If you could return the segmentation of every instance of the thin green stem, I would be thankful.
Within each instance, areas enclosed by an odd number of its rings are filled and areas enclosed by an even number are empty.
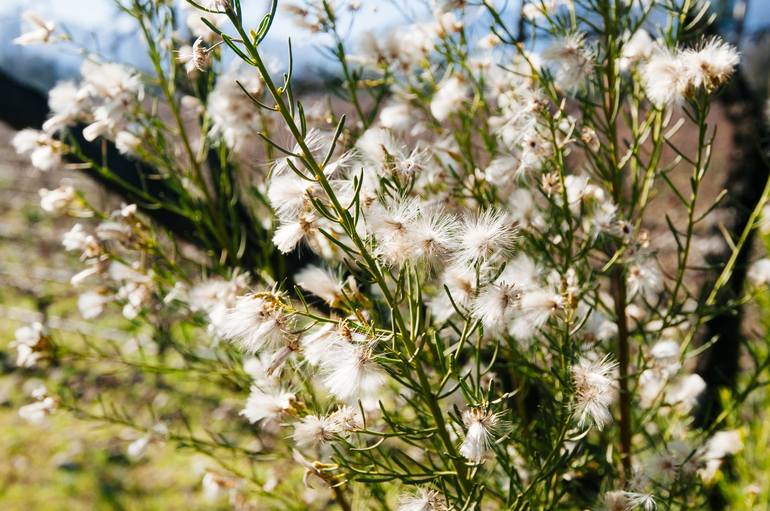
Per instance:
[[[307,145],[281,94],[272,79],[257,49],[247,37],[244,29],[232,11],[228,10],[229,18],[242,38],[253,64],[259,71],[278,108],[287,126],[299,147],[306,162],[318,182],[328,197],[338,217],[339,222],[354,243],[372,276],[375,280],[391,310],[395,322],[409,353],[415,352],[415,344],[408,329],[395,299],[378,264],[357,232],[350,214],[340,203],[326,176]],[[461,495],[470,493],[470,482],[467,477],[467,468],[450,437],[436,395],[433,391],[420,359],[418,356],[415,360],[415,367],[423,394],[437,427],[442,442],[457,473],[457,478],[462,490]]]

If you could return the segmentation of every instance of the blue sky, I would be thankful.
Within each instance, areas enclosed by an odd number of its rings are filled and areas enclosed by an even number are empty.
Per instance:
[[[141,46],[133,19],[126,15],[116,15],[117,11],[112,0],[0,0],[0,67],[22,80],[41,89],[49,88],[55,80],[70,76],[77,72],[81,57],[72,45],[39,45],[22,47],[11,44],[12,39],[18,35],[22,27],[21,14],[24,10],[30,9],[66,28],[81,45],[91,51],[96,51],[108,58],[141,67],[144,62],[144,54],[136,49]],[[268,39],[263,44],[267,53],[282,61],[286,59],[286,41],[291,36],[297,68],[312,72],[328,64],[317,48],[319,40],[307,32],[299,30],[290,22],[288,17],[279,13]],[[403,14],[388,1],[378,0],[364,0],[353,27],[356,32],[381,30],[404,19]],[[247,18],[253,19],[255,26],[268,7],[269,2],[262,0],[244,0],[244,6]],[[426,10],[415,7],[412,14],[416,16],[425,15]],[[350,38],[354,39],[358,33],[351,33]],[[412,0],[410,5],[421,5]]]
[[[0,67],[22,80],[41,89],[47,89],[56,80],[76,74],[81,58],[73,48],[65,52],[59,47],[36,46],[32,47],[21,47],[11,44],[11,40],[22,30],[20,16],[24,9],[32,9],[66,27],[88,50],[97,50],[110,59],[141,66],[144,58],[142,52],[136,49],[141,46],[132,20],[124,15],[117,15],[113,0],[0,0]],[[268,39],[264,44],[266,51],[281,61],[285,60],[287,38],[291,36],[298,69],[313,73],[329,64],[316,48],[319,41],[306,32],[299,31],[285,16],[279,15]],[[361,10],[357,15],[351,39],[355,40],[357,34],[366,31],[379,31],[403,21],[404,17],[391,0],[361,0]],[[746,20],[748,32],[770,25],[770,0],[752,0]],[[257,20],[267,7],[268,0],[244,0],[247,17]],[[430,0],[400,0],[399,5],[409,5],[416,17],[426,14],[424,4]],[[518,4],[517,0],[509,0],[509,4]]]

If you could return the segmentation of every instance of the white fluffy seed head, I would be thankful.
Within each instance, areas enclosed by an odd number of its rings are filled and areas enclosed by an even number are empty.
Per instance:
[[[300,177],[293,173],[286,173],[273,176],[270,181],[268,191],[268,198],[278,217],[284,219],[296,218],[301,212],[307,210],[315,184]]]
[[[192,57],[191,61],[196,70],[203,72],[209,65],[210,60],[207,48],[205,47],[204,40],[199,36],[194,42],[192,48]]]
[[[697,47],[685,50],[680,54],[689,79],[693,87],[703,87],[709,92],[727,82],[732,75],[740,60],[740,56],[736,48],[717,37],[713,37],[707,40]]]
[[[294,425],[293,440],[301,447],[317,445],[327,442],[334,439],[335,435],[341,431],[337,422],[329,417],[324,417],[313,415],[308,415]]]
[[[301,344],[304,357],[310,364],[317,365],[321,362],[324,357],[328,355],[331,348],[338,343],[342,342],[338,335],[336,335],[336,325],[328,323],[302,337]]]
[[[608,357],[599,360],[583,357],[572,367],[572,376],[576,394],[575,403],[575,414],[581,428],[591,423],[600,431],[607,424],[613,420],[609,408],[615,399],[615,382],[613,374],[617,364]]]
[[[281,253],[285,254],[294,250],[300,243],[304,239],[314,230],[317,218],[312,214],[301,214],[296,220],[292,220],[281,223],[276,230],[272,239],[274,245]]]
[[[761,286],[770,283],[770,258],[764,258],[754,262],[749,268],[747,277],[754,285]]]
[[[538,288],[531,288],[523,292],[521,296],[520,306],[522,311],[522,315],[526,320],[535,329],[542,327],[551,316],[553,314],[562,307],[562,297],[558,294],[548,289]]]
[[[490,334],[495,334],[504,330],[520,308],[522,295],[521,290],[517,285],[503,282],[486,285],[479,293],[473,302],[472,313],[476,318],[480,320],[486,332]]]
[[[656,107],[662,107],[680,102],[687,92],[689,84],[687,71],[683,62],[676,53],[669,49],[658,47],[642,68],[641,72],[643,85],[648,98]]]
[[[368,228],[377,240],[375,252],[389,265],[400,266],[414,256],[413,237],[416,222],[421,214],[420,202],[410,197],[385,203],[373,205],[366,217]]]
[[[81,294],[78,298],[78,308],[81,315],[84,319],[92,319],[98,317],[103,311],[106,304],[114,298],[112,296],[96,291],[89,291]]]
[[[624,492],[629,504],[632,509],[639,509],[643,511],[655,511],[658,507],[653,495],[649,493],[644,493],[627,491]]]
[[[39,189],[40,203],[41,209],[52,214],[63,214],[76,202],[77,198],[76,192],[72,186],[65,185],[53,190],[49,190],[45,188]]]
[[[695,405],[701,393],[706,389],[707,385],[701,376],[697,374],[691,374],[687,375],[683,375],[677,378],[666,387],[664,399],[667,404],[675,405],[684,412],[689,412]]]
[[[33,166],[40,170],[45,171],[53,170],[60,165],[62,160],[63,146],[61,142],[52,138],[51,136],[44,132],[31,129],[25,129],[18,132],[12,140],[12,144],[19,155],[28,155]]]
[[[382,127],[372,127],[365,131],[356,143],[356,148],[366,161],[376,166],[379,173],[383,173],[388,160],[394,157],[402,152],[402,147],[398,144],[390,130]]]
[[[457,243],[458,224],[454,218],[440,210],[423,213],[415,222],[411,234],[411,239],[414,250],[413,256],[419,257],[429,265],[433,266],[446,260],[455,248]]]
[[[710,92],[727,82],[732,75],[740,59],[738,51],[732,46],[717,37],[706,40],[701,46],[685,49],[669,49],[661,47],[656,48],[641,69],[642,81],[646,93],[651,102],[659,107],[676,104],[693,94],[700,87]]]
[[[573,33],[559,38],[547,49],[542,54],[543,59],[551,63],[554,70],[555,79],[558,86],[566,90],[573,90],[580,87],[594,68],[594,54],[588,47],[585,40],[585,35],[581,33]]]
[[[438,490],[426,487],[421,487],[412,492],[404,494],[399,498],[397,511],[445,511],[448,509],[444,498]]]
[[[473,463],[481,463],[487,450],[493,441],[497,430],[501,424],[499,413],[493,413],[482,407],[466,410],[463,414],[463,421],[467,429],[465,438],[459,449],[460,454]]]
[[[30,26],[30,30],[26,31],[11,41],[17,45],[30,45],[48,43],[52,38],[56,27],[54,23],[50,21],[44,20],[37,15],[34,11],[28,10],[22,13],[22,17],[26,23]]]
[[[646,257],[644,258],[638,258],[629,265],[626,273],[626,277],[628,288],[628,295],[632,297],[637,294],[641,294],[649,301],[653,301],[664,288],[663,276],[657,265],[656,261],[654,257]]]
[[[235,68],[219,76],[214,87],[209,94],[206,103],[206,110],[212,121],[211,137],[222,137],[227,146],[237,153],[242,150],[254,132],[260,128],[261,115],[259,111],[241,89],[238,82],[254,97],[259,97],[263,89],[263,83],[256,71],[244,68]]]
[[[363,418],[359,408],[345,405],[342,405],[328,417],[335,422],[337,428],[342,432],[351,432],[363,428]]]
[[[323,299],[330,306],[342,298],[342,283],[327,269],[312,265],[306,267],[295,275],[295,281],[299,287]]]
[[[465,220],[458,236],[458,247],[455,258],[460,262],[471,266],[488,261],[495,258],[507,259],[512,253],[518,238],[518,229],[506,214],[487,209],[483,213]]]
[[[372,342],[359,342],[353,341],[333,345],[326,355],[320,360],[323,377],[323,382],[329,392],[342,401],[354,402],[358,400],[367,401],[376,400],[380,389],[385,381],[384,373],[375,360],[372,348]]]
[[[621,70],[627,70],[647,60],[652,54],[655,48],[655,43],[647,31],[643,29],[638,29],[623,45],[620,62],[620,66]]]
[[[240,413],[247,418],[249,422],[253,424],[261,421],[270,422],[274,422],[280,419],[280,417],[292,408],[296,399],[294,394],[290,392],[278,389],[274,389],[264,390],[255,385],[251,387],[251,391],[244,408]]]
[[[237,298],[234,306],[226,310],[221,322],[222,328],[222,333],[225,338],[235,342],[247,353],[253,354],[264,349],[272,350],[280,347],[286,335],[286,331],[289,325],[290,317],[286,312],[281,295],[271,292],[264,292],[245,295]]]

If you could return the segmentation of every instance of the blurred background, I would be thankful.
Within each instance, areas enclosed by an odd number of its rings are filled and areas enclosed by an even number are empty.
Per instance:
[[[16,415],[34,382],[18,376],[9,344],[18,326],[41,320],[64,336],[78,337],[87,335],[122,343],[143,344],[142,331],[133,331],[119,315],[85,323],[80,317],[68,279],[81,268],[77,259],[60,250],[61,233],[70,228],[70,220],[47,217],[40,211],[38,189],[55,189],[63,179],[69,179],[97,204],[120,204],[120,198],[76,171],[41,172],[30,167],[27,159],[16,155],[10,142],[17,130],[29,127],[38,129],[48,114],[46,93],[57,81],[77,77],[83,57],[76,45],[15,45],[12,41],[22,33],[22,12],[31,9],[66,31],[88,52],[145,70],[148,64],[135,24],[109,0],[1,0],[0,5],[0,319],[0,510],[148,509],[224,509],[225,504],[207,499],[200,485],[207,461],[170,445],[158,447],[151,462],[127,455],[126,447],[136,436],[118,426],[98,427],[61,413],[44,425],[30,426]],[[732,87],[722,95],[709,123],[718,126],[713,191],[726,187],[736,199],[727,205],[735,216],[727,228],[739,232],[767,176],[755,135],[757,126],[765,126],[763,115],[767,101],[770,64],[770,0],[727,0],[714,2],[715,22],[712,29],[742,49],[742,68]],[[766,455],[770,439],[770,394],[761,390],[742,413],[748,424],[746,448],[733,462],[732,477],[719,485],[726,509],[770,509],[770,456]],[[335,79],[333,63],[318,47],[325,42],[292,24],[284,4],[263,49],[279,64],[285,58],[287,37],[293,40],[296,76],[310,92]],[[708,383],[729,384],[740,377],[737,343],[741,335],[766,330],[770,304],[761,303],[748,306],[743,317],[727,318],[711,325],[720,341],[700,371]],[[418,20],[430,13],[430,1],[363,0],[355,14],[347,13],[351,45],[359,33],[384,30],[407,20]],[[268,6],[264,0],[243,2],[256,22]],[[747,261],[769,244],[764,233],[742,257]],[[718,262],[724,248],[702,245],[703,257]],[[522,7],[513,0],[506,11],[515,17]],[[745,272],[738,272],[732,286],[741,287]]]

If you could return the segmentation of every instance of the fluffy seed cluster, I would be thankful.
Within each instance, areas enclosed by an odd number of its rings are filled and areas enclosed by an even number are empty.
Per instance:
[[[339,435],[351,432],[362,427],[363,425],[358,411],[351,407],[343,405],[334,412],[326,416],[310,415],[306,416],[294,425],[293,440],[301,447],[319,446],[334,439]]]
[[[448,508],[445,499],[439,491],[431,488],[423,487],[419,487],[415,492],[402,495],[399,499],[397,511],[446,511]]]
[[[490,447],[501,425],[500,413],[494,413],[482,407],[469,409],[464,412],[462,418],[466,428],[465,438],[460,446],[459,451],[469,462],[477,464],[482,462],[487,451]]]
[[[253,424],[261,421],[270,422],[278,421],[282,416],[290,411],[295,404],[296,398],[294,393],[276,388],[263,389],[256,385],[251,387],[251,392],[241,413],[245,417]]]
[[[587,45],[583,33],[574,33],[559,39],[543,52],[542,57],[553,66],[557,85],[566,90],[573,90],[581,86],[593,69],[595,57],[593,52]]]
[[[711,92],[726,82],[732,75],[739,62],[739,54],[733,46],[716,37],[705,41],[696,47],[683,49],[679,48],[673,50],[660,47],[656,48],[641,69],[644,87],[650,101],[659,107],[675,104],[691,96],[699,89]]]
[[[607,357],[600,360],[595,360],[588,358],[582,358],[572,369],[573,383],[576,391],[575,412],[579,426],[583,427],[590,424],[600,430],[613,420],[609,409],[616,397],[614,372],[617,364]]]
[[[227,310],[222,320],[223,336],[237,343],[247,353],[252,354],[263,351],[273,351],[281,347],[288,336],[288,331],[290,327],[291,316],[287,311],[282,294],[271,292],[263,292],[243,295],[236,298],[233,307]]]

